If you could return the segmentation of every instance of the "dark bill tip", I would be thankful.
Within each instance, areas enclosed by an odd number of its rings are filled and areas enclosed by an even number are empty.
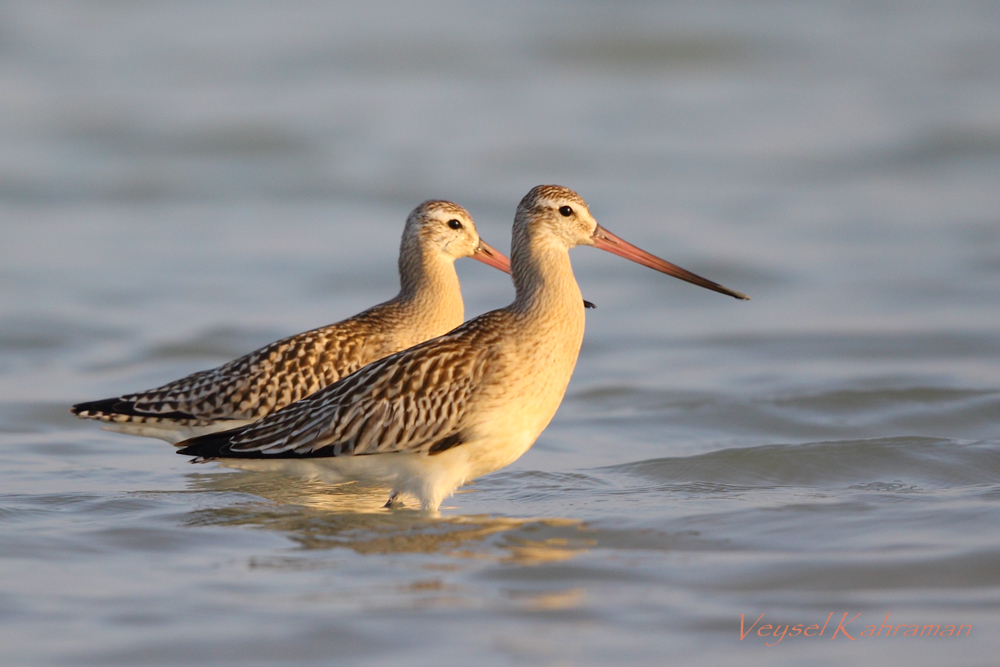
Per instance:
[[[625,241],[598,225],[591,237],[596,247],[666,274],[705,288],[742,300],[750,300],[749,296],[725,287],[713,281],[709,280],[655,256]]]

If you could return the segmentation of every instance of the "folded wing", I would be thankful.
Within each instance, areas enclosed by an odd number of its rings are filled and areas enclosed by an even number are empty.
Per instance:
[[[384,358],[302,400],[292,404],[247,427],[192,439],[182,443],[179,453],[207,458],[224,457],[249,458],[296,458],[365,455],[398,452],[435,454],[462,443],[469,400],[495,369],[497,359],[487,333],[480,327],[463,327],[444,336]]]

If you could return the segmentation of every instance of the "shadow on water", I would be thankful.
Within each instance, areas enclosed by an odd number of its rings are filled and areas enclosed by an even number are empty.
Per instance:
[[[361,554],[438,554],[461,558],[485,559],[527,565],[566,561],[596,544],[581,521],[559,518],[523,519],[483,515],[461,516],[436,516],[406,507],[390,510],[381,508],[386,491],[352,484],[333,486],[313,481],[292,480],[277,473],[240,472],[197,474],[191,476],[191,491],[243,495],[245,503],[195,510],[185,522],[190,526],[249,526],[283,533],[303,550],[346,548]]]

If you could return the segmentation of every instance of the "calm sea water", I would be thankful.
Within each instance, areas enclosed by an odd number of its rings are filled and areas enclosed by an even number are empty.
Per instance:
[[[0,662],[6,665],[606,664],[831,665],[995,664],[1000,639],[1000,4],[939,2],[873,7],[866,3],[449,3],[5,2],[0,5]],[[572,254],[584,295],[596,302],[574,379],[556,420],[522,460],[461,490],[434,520],[409,510],[382,512],[383,492],[189,464],[162,442],[108,433],[68,415],[69,404],[153,386],[232,358],[278,337],[340,319],[395,293],[395,252],[405,214],[424,198],[450,198],[470,208],[485,239],[506,250],[515,203],[538,182],[577,188],[602,224],[646,249],[754,297],[742,304],[584,247]],[[460,266],[468,317],[505,304],[514,292],[504,276],[467,261]],[[895,636],[863,637],[867,626],[893,625]]]

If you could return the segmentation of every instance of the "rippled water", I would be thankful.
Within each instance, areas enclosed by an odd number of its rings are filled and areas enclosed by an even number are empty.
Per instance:
[[[6,2],[0,9],[0,660],[11,665],[480,664],[994,664],[1000,642],[1000,112],[1000,5],[927,1],[882,9],[862,3],[411,5]],[[647,249],[754,297],[741,304],[588,249],[573,252],[584,295],[595,303],[574,381],[557,417],[532,450],[518,462],[461,490],[435,520],[411,510],[382,511],[383,492],[189,464],[163,443],[104,432],[67,414],[70,403],[146,388],[235,357],[280,336],[337,320],[394,293],[397,239],[406,213],[423,198],[451,198],[470,208],[485,239],[506,250],[515,202],[532,186],[547,181],[577,188],[604,226]],[[469,317],[508,302],[513,289],[501,275],[468,262],[460,266]],[[907,636],[923,626],[972,626],[962,637]],[[825,625],[823,635],[776,637],[775,627]],[[889,622],[896,636],[862,637],[865,627]],[[835,632],[842,618],[855,642]]]

